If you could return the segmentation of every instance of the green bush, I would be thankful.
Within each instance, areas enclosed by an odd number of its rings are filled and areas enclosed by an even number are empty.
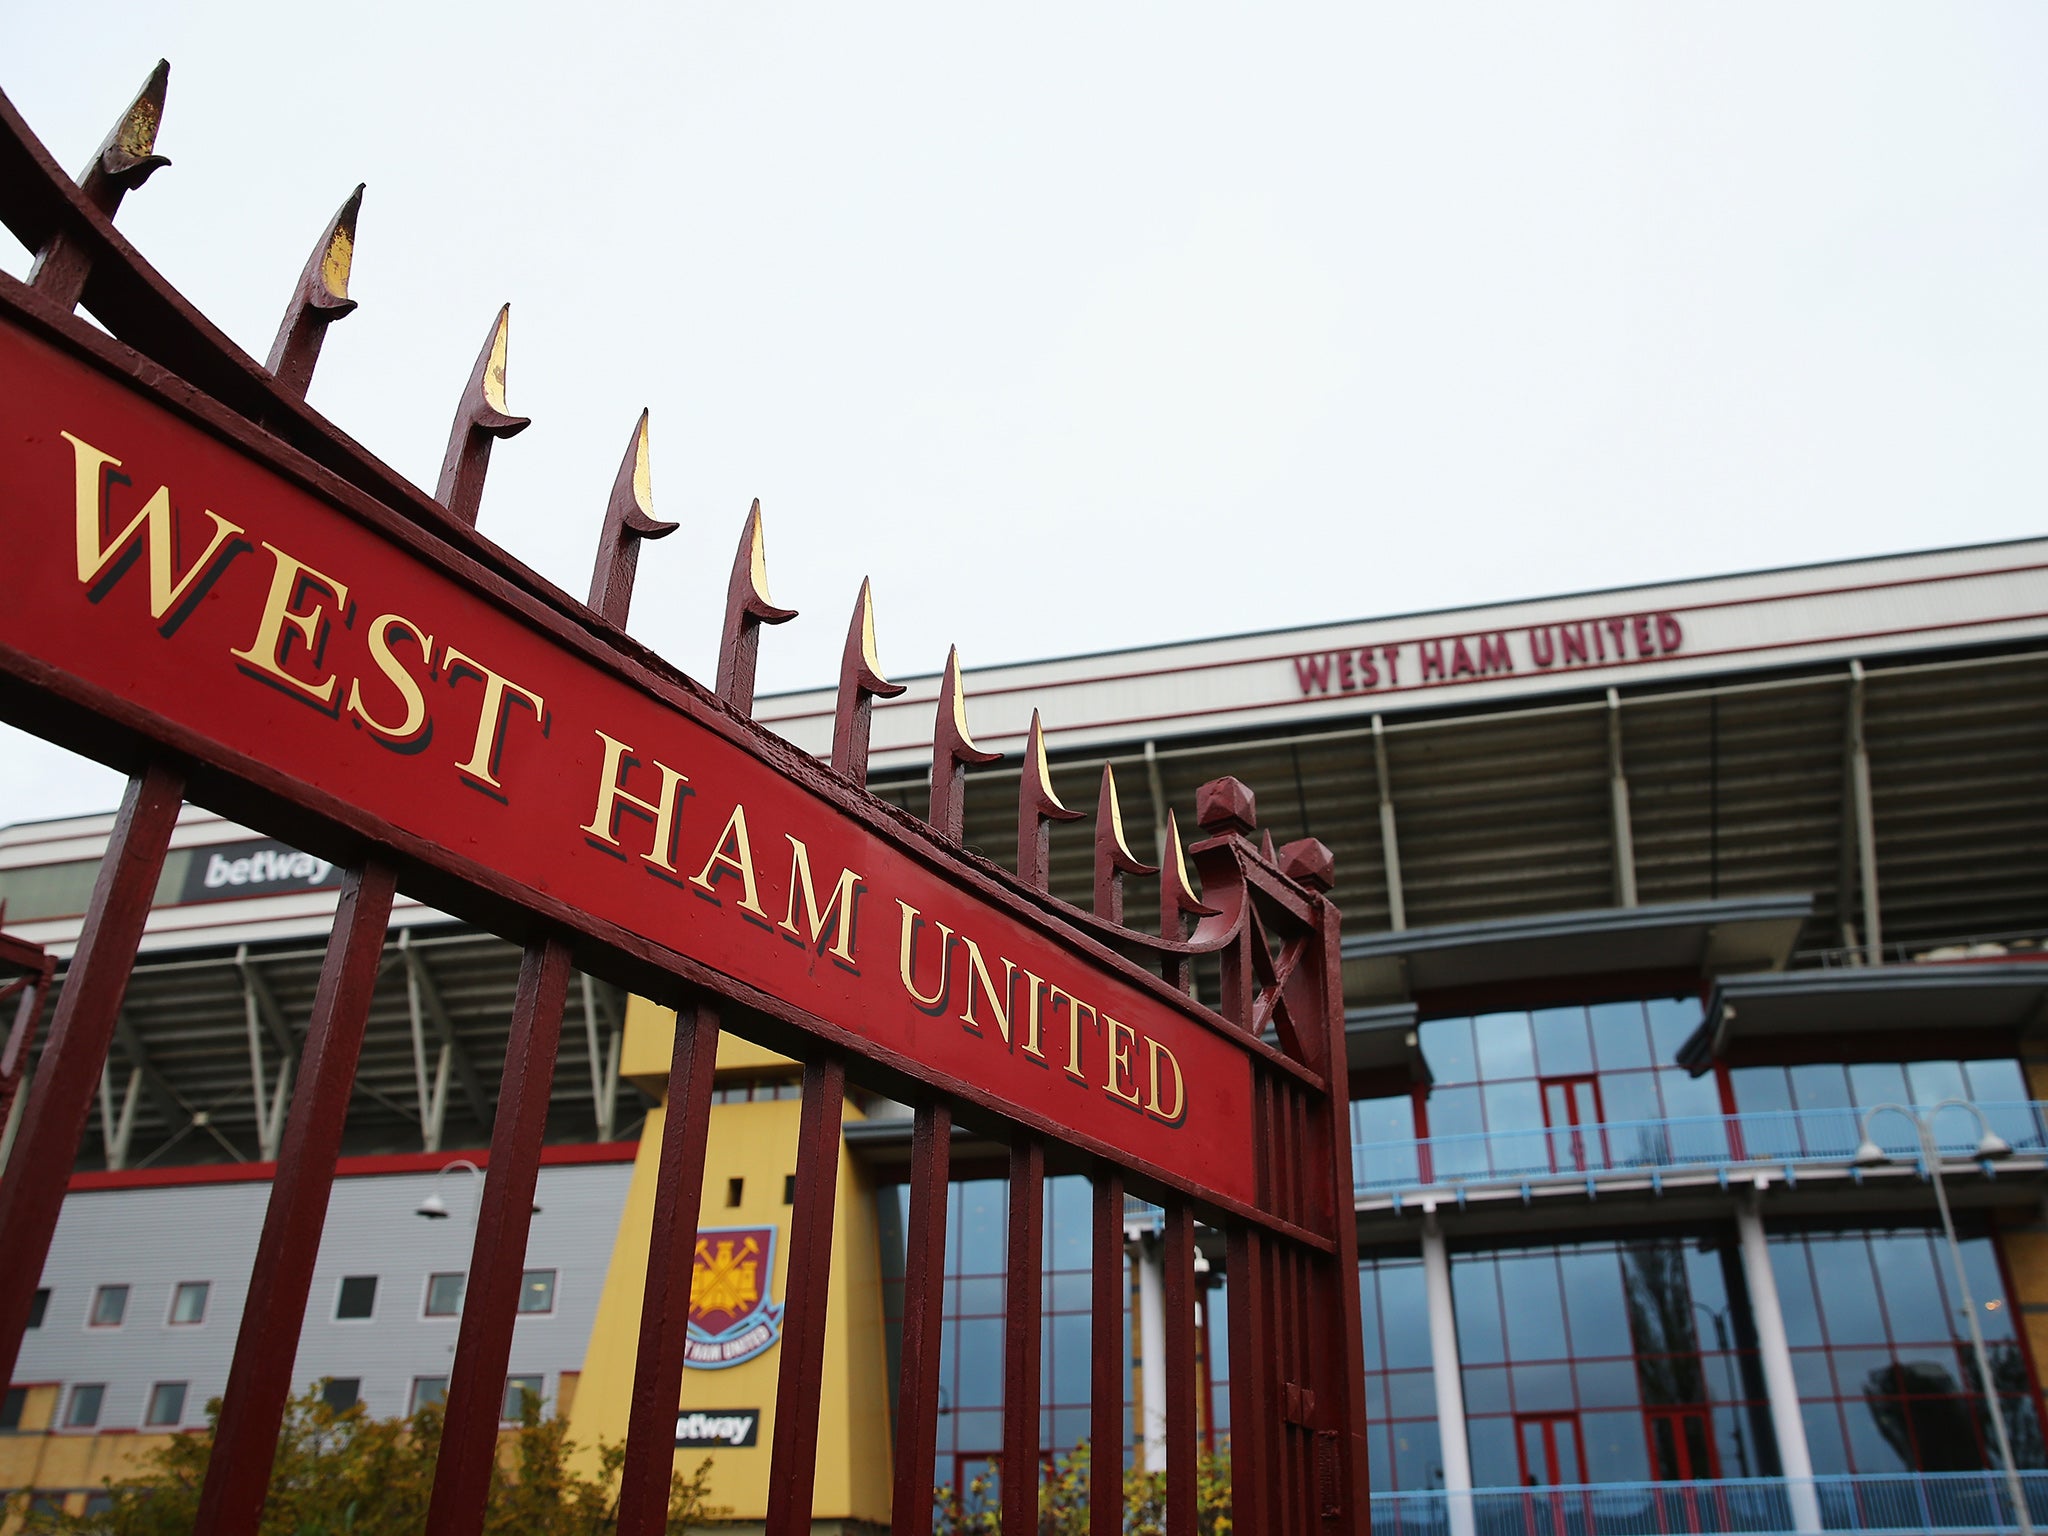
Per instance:
[[[371,1419],[359,1404],[338,1412],[322,1400],[318,1386],[289,1404],[277,1446],[261,1536],[417,1536],[424,1528],[442,1427],[440,1407],[427,1408],[410,1418]],[[542,1419],[530,1394],[508,1457],[495,1458],[485,1530],[491,1536],[599,1536],[614,1529],[623,1446],[601,1446],[599,1475],[587,1478],[568,1465],[572,1446],[561,1418]],[[192,1536],[219,1407],[209,1402],[207,1428],[176,1435],[121,1486],[108,1485],[112,1509],[91,1515],[28,1514],[24,1536]],[[685,1533],[728,1512],[706,1503],[710,1464],[708,1457],[691,1476],[673,1475],[667,1531]]]
[[[1086,1440],[1041,1469],[1037,1531],[1027,1536],[1089,1536],[1091,1504],[1090,1455]],[[935,1490],[935,1536],[1001,1536],[1002,1527],[994,1479],[978,1476],[962,1491],[943,1486]],[[1165,1475],[1132,1468],[1123,1472],[1121,1488],[1124,1536],[1165,1536]],[[1230,1510],[1230,1471],[1227,1453],[1201,1455],[1197,1467],[1197,1519],[1194,1536],[1228,1536],[1232,1528]]]

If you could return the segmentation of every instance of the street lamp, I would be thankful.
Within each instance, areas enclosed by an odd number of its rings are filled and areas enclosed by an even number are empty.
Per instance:
[[[1869,1108],[1859,1117],[1859,1143],[1852,1160],[1858,1169],[1889,1163],[1889,1155],[1870,1137],[1869,1121],[1889,1110],[1912,1121],[1920,1142],[1923,1162],[1929,1170],[1964,1309],[1980,1381],[2021,1536],[2033,1536],[2033,1527],[1995,1384],[1945,1190],[1942,1157],[1933,1133],[1933,1120],[1944,1108],[1957,1107],[1973,1114],[1982,1132],[1974,1154],[1977,1159],[1996,1159],[2011,1155],[2011,1145],[1994,1131],[1982,1109],[1971,1101],[1948,1097],[1925,1111],[1889,1102]]]
[[[437,1170],[429,1193],[415,1210],[417,1216],[431,1220],[447,1220],[451,1213],[438,1188],[441,1178],[450,1172],[460,1169],[482,1180],[483,1172],[478,1165],[467,1159],[455,1159]],[[531,1208],[534,1215],[541,1214],[542,1209],[536,1201]]]

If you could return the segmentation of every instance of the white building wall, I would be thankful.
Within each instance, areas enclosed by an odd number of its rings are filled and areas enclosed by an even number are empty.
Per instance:
[[[270,1184],[245,1182],[78,1191],[67,1197],[41,1281],[51,1291],[42,1325],[26,1334],[15,1381],[62,1383],[58,1422],[77,1383],[106,1384],[98,1430],[141,1429],[154,1383],[188,1382],[183,1423],[202,1425],[206,1402],[224,1391]],[[429,1274],[467,1270],[480,1179],[461,1171],[336,1179],[297,1356],[295,1391],[322,1377],[358,1377],[367,1410],[378,1417],[406,1413],[414,1377],[449,1375],[460,1319],[423,1316]],[[556,1270],[554,1311],[518,1317],[508,1374],[543,1376],[546,1406],[552,1408],[562,1372],[580,1370],[631,1174],[630,1162],[542,1166],[526,1267]],[[374,1316],[361,1322],[335,1320],[340,1281],[350,1275],[378,1276]],[[204,1322],[173,1326],[167,1320],[176,1284],[200,1279],[212,1285]],[[87,1326],[93,1294],[108,1283],[130,1286],[126,1316],[118,1329]],[[414,1213],[428,1192],[439,1192],[452,1214],[433,1222]]]

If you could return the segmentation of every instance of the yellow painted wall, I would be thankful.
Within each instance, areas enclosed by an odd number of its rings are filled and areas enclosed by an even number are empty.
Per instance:
[[[58,1385],[28,1385],[19,1432],[0,1434],[0,1488],[43,1490],[98,1490],[108,1479],[121,1483],[147,1454],[169,1441],[168,1434],[50,1432],[59,1394]],[[0,1532],[11,1533],[19,1528],[20,1516],[0,1515]],[[84,1493],[69,1500],[73,1512],[83,1512]]]
[[[841,1148],[830,1272],[814,1513],[817,1519],[887,1520],[889,1499],[889,1409],[874,1190]],[[571,1435],[590,1457],[598,1441],[620,1442],[625,1437],[665,1110],[657,1106],[647,1119],[593,1332],[570,1413]],[[790,1207],[782,1203],[786,1177],[793,1173],[800,1101],[787,1099],[713,1106],[699,1227],[773,1225],[778,1233],[772,1298],[785,1302]],[[707,1456],[712,1462],[711,1499],[742,1520],[764,1518],[781,1343],[751,1360],[724,1370],[686,1369],[680,1409],[761,1409],[756,1447],[677,1451],[678,1465],[688,1471]],[[621,1070],[659,1094],[665,1091],[674,1015],[634,997],[628,1009]],[[721,1040],[719,1074],[752,1076],[793,1067],[786,1059],[739,1041]],[[743,1180],[740,1204],[727,1205],[729,1180]]]

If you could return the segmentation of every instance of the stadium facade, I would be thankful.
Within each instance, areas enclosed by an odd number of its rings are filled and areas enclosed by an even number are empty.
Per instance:
[[[1246,780],[1275,839],[1318,837],[1337,853],[1376,1524],[1389,1528],[1675,1530],[1995,1528],[2011,1465],[2048,1508],[2037,1346],[2048,1345],[2048,1049],[2048,539],[1225,638],[968,673],[976,739],[1013,756],[968,779],[965,844],[1006,853],[1030,708],[1045,712],[1054,778],[1077,805],[1111,763],[1135,843],[1222,773]],[[0,1486],[77,1507],[221,1391],[335,891],[334,871],[208,811],[182,819],[42,1284],[46,1294],[0,1420]],[[431,1402],[444,1386],[518,958],[515,948],[401,899],[388,943],[297,1365],[302,1382],[383,1415]],[[589,980],[572,989],[506,1399],[508,1418],[530,1392],[589,1441],[623,1434],[672,1024],[663,1010]],[[764,1507],[796,1106],[794,1067],[743,1040],[721,1046],[677,1458],[713,1461],[714,1497],[745,1522]],[[910,1123],[899,1105],[850,1100],[845,1125],[816,1505],[823,1530],[884,1523]],[[1086,1434],[1091,1330],[1124,1327],[1131,1366],[1124,1456],[1144,1465],[1160,1454],[1155,1213],[1131,1206],[1127,1317],[1091,1317],[1083,1186],[1056,1179],[1048,1195],[1042,1445],[1052,1455]],[[958,1135],[949,1237],[937,1483],[1000,1472],[1003,1149]],[[0,831],[7,933],[68,956],[111,817]],[[876,705],[870,785],[914,814],[923,811],[936,678]],[[1225,1254],[1204,1251],[1202,1433],[1227,1446]],[[831,694],[763,699],[758,718],[812,752],[829,745]],[[1086,903],[1092,849],[1086,823],[1053,829],[1053,892]]]

